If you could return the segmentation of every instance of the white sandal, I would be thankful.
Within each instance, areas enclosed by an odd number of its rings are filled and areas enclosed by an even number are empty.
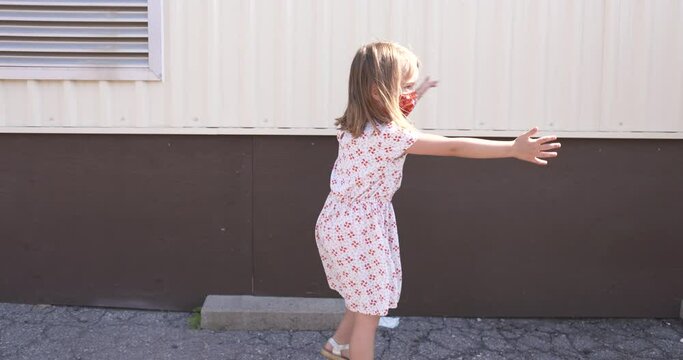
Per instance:
[[[333,360],[349,360],[349,358],[342,356],[341,353],[342,350],[349,350],[349,344],[339,345],[332,336],[328,341],[332,347],[332,353],[323,347],[321,350],[321,353],[325,358]]]

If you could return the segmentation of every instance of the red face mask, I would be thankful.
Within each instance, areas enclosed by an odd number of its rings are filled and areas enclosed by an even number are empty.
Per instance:
[[[399,105],[402,112],[406,118],[414,108],[416,104],[417,100],[417,95],[416,91],[412,91],[405,94],[401,94],[399,100]]]

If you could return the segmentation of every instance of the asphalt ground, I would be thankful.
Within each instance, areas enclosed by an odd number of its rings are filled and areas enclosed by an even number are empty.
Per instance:
[[[192,328],[189,321],[194,315],[190,312],[151,311],[113,308],[0,303],[0,359],[44,359],[48,360],[123,359],[127,360],[176,359],[323,359],[319,352],[320,348],[333,331],[216,331]],[[379,327],[376,340],[376,359],[501,359],[525,360],[540,359],[653,359],[683,360],[683,321],[679,319],[553,319],[403,317],[396,328]]]

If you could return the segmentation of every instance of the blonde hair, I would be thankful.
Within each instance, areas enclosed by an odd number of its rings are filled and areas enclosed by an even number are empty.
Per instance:
[[[347,108],[342,117],[336,119],[335,124],[339,129],[349,131],[354,138],[361,135],[368,121],[377,129],[376,121],[382,123],[388,123],[393,122],[402,127],[413,128],[412,124],[404,116],[399,106],[399,98],[402,91],[402,82],[406,79],[410,79],[419,69],[420,61],[410,50],[396,43],[390,42],[374,42],[363,46],[357,51],[350,68]],[[373,91],[376,91],[377,98],[373,98]]]

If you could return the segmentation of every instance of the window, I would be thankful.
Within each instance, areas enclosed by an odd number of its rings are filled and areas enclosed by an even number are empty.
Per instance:
[[[55,0],[47,1],[25,0],[0,0],[0,79],[68,79],[91,80],[162,80],[162,0]]]

